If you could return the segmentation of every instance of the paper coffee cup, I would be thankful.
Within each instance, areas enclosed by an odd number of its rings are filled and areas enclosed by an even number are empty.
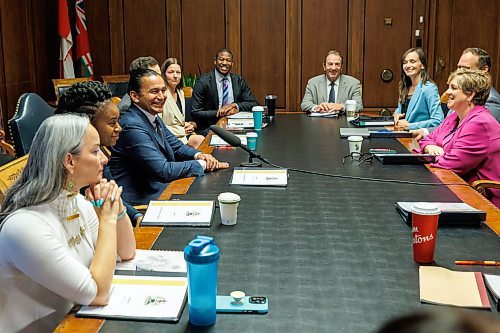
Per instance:
[[[247,145],[248,149],[252,150],[252,151],[256,150],[257,143],[257,139],[258,135],[256,132],[248,132],[247,134],[246,132]]]
[[[254,124],[254,130],[257,131],[261,131],[262,129],[262,120],[264,111],[264,107],[260,106],[254,106],[252,109]]]
[[[239,203],[241,199],[239,195],[229,192],[223,192],[218,197],[220,213],[221,217],[221,221],[223,225],[235,225],[237,221],[237,210]]]
[[[352,154],[353,159],[358,159],[361,154],[361,149],[362,145],[363,137],[359,136],[350,136],[347,138],[349,143],[349,148],[350,154]]]
[[[431,263],[434,258],[435,247],[437,234],[438,222],[440,211],[438,205],[431,203],[415,203],[412,208],[412,228],[413,250],[413,256],[415,261],[421,263]]]
[[[354,100],[347,100],[345,103],[346,117],[347,115],[348,121],[349,121],[355,118],[356,108],[356,101]]]

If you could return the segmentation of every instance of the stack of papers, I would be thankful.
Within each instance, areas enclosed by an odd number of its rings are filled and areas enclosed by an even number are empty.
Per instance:
[[[227,146],[230,145],[217,135],[216,134],[212,134],[211,139],[209,145],[212,146]],[[240,138],[242,146],[243,145],[247,145],[247,140],[246,135],[238,134],[240,135],[235,135]]]
[[[461,307],[476,308],[490,308],[490,303],[487,294],[483,278],[481,272],[464,272],[452,271],[441,267],[429,266],[420,266],[419,271],[420,293],[420,301],[426,303]]]
[[[237,113],[226,117],[229,119],[253,119],[253,113],[251,112],[239,112]]]
[[[448,225],[458,225],[479,226],[481,222],[486,220],[486,212],[477,209],[465,203],[461,202],[452,203],[432,202],[434,204],[438,205],[441,211],[439,219],[439,226]],[[412,224],[412,206],[418,202],[396,202],[395,207],[397,211],[406,223],[411,226]]]
[[[310,112],[309,115],[311,117],[319,117],[334,118],[338,118],[340,113],[337,111],[332,111],[330,112]]]
[[[232,118],[228,119],[227,126],[229,128],[252,128],[254,127],[254,123],[253,118],[249,119],[230,119]]]
[[[497,305],[497,310],[500,311],[500,275],[484,274],[486,284],[492,295]]]
[[[179,277],[133,276],[115,275],[113,278],[109,301],[106,306],[82,306],[80,310],[75,314],[78,317],[112,318],[167,322],[172,321],[177,322],[180,318],[185,302],[187,290],[187,277]]]
[[[149,271],[173,273],[182,273],[187,274],[187,269],[186,262],[184,258],[184,253],[181,251],[157,250],[147,250],[137,249],[135,257],[133,259],[116,263],[116,270],[139,271]]]
[[[141,223],[144,226],[204,226],[209,227],[211,223],[212,217],[215,207],[214,201],[189,201],[177,200],[175,201],[151,201]]]
[[[248,169],[244,168],[240,168],[236,167],[233,172],[233,174],[230,185],[264,186],[274,186],[283,187],[287,186],[288,173],[286,169],[257,168]]]

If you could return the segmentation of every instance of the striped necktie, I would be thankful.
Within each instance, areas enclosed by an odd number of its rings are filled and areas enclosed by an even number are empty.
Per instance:
[[[228,104],[229,94],[229,87],[228,78],[226,77],[225,76],[222,80],[222,106],[224,106]]]
[[[331,90],[330,90],[328,102],[331,103],[335,103],[335,95],[334,82],[333,82],[329,85],[331,85]]]

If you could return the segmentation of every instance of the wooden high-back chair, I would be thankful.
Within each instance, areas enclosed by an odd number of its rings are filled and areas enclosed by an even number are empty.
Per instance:
[[[89,77],[84,77],[86,78],[79,78],[57,79],[53,79],[52,82],[53,82],[56,99],[56,103],[58,103],[59,99],[63,92],[76,83],[89,81],[93,80]]]
[[[117,97],[121,98],[127,93],[128,87],[129,77],[131,77],[127,74],[123,74],[125,75],[103,75],[102,77],[103,83],[107,85],[111,92],[113,97]]]
[[[3,201],[4,196],[6,192],[20,176],[23,170],[27,163],[28,155],[26,155],[0,167],[0,200]]]

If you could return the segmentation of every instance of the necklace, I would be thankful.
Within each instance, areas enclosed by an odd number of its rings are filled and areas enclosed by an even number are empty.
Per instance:
[[[80,212],[78,208],[76,196],[77,196],[77,192],[64,192],[60,195],[62,196],[58,201],[57,209],[59,218],[65,230],[68,237],[69,237],[67,241],[69,246],[72,247],[78,246],[81,242],[81,241],[85,236],[86,228],[81,224],[80,217]]]

